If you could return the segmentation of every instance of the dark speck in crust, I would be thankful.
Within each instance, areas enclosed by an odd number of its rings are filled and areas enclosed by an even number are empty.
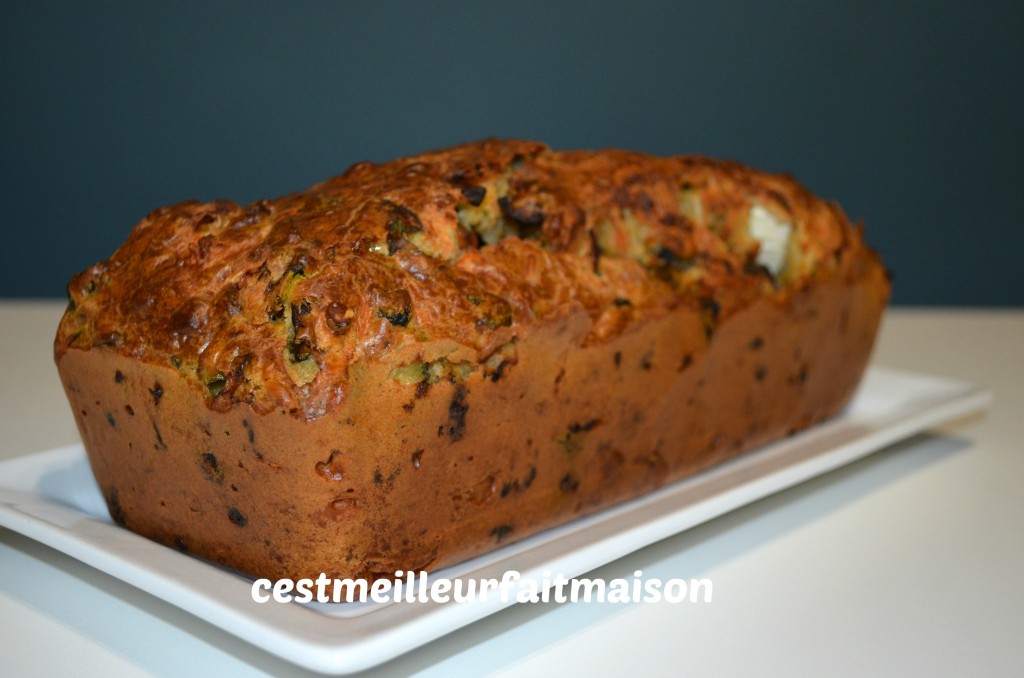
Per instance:
[[[591,228],[588,233],[590,239],[592,263],[592,269],[595,274],[600,275],[600,261],[602,253],[601,250],[597,235]]]
[[[651,370],[653,366],[652,360],[653,356],[652,352],[647,352],[642,358],[640,364],[641,368],[645,370]]]
[[[504,371],[506,365],[506,361],[501,361],[498,365],[493,372],[488,375],[489,379],[493,382],[497,382],[501,377]]]
[[[124,378],[123,374],[120,370],[116,370],[115,373],[114,377],[115,383],[119,384],[123,382]]]
[[[237,508],[233,507],[228,511],[228,516],[232,523],[240,527],[245,527],[247,524],[247,519]]]
[[[758,382],[763,382],[766,377],[767,373],[767,368],[763,365],[757,367],[755,371],[755,377]]]
[[[410,320],[412,312],[411,308],[406,306],[399,309],[393,309],[383,308],[378,310],[378,317],[384,318],[394,326],[403,327],[407,326]]]
[[[108,510],[113,521],[121,527],[125,527],[126,523],[126,516],[120,503],[118,493],[114,487],[108,491],[106,499]]]
[[[111,412],[106,412],[106,418],[111,427],[116,428],[117,426],[116,420],[114,416]]]
[[[529,470],[524,478],[520,479],[515,479],[511,481],[504,483],[500,492],[500,497],[505,498],[514,492],[521,492],[527,490],[533,482],[536,476],[536,468],[530,464]]]
[[[155,405],[159,405],[161,399],[163,395],[163,390],[161,385],[158,381],[152,388],[148,388],[150,393],[154,399]]]
[[[155,449],[167,449],[167,446],[162,436],[160,429],[155,420],[151,423],[153,423],[153,428],[156,435],[157,444],[155,445]]]
[[[592,419],[582,423],[574,423],[569,426],[570,433],[586,432],[591,430],[601,423],[600,419]]]
[[[714,334],[721,309],[721,307],[717,300],[712,297],[702,297],[700,301],[702,324],[703,322],[706,337],[710,340]]]
[[[528,229],[538,227],[543,223],[545,216],[542,211],[528,208],[524,206],[514,204],[507,195],[498,199],[499,207],[503,215],[507,218]]]
[[[486,194],[486,188],[482,186],[466,186],[461,189],[461,193],[470,204],[474,206],[479,206],[482,202]]]
[[[209,480],[219,483],[223,482],[223,473],[219,468],[218,460],[212,452],[206,452],[201,455],[201,466],[204,476]]]
[[[660,245],[655,252],[655,254],[661,266],[670,269],[682,271],[688,270],[694,266],[694,262],[693,258],[683,258],[670,249]]]
[[[461,386],[457,388],[449,407],[448,431],[453,443],[460,440],[465,436],[466,421],[466,417],[469,407],[465,400],[467,391],[465,387]]]
[[[560,481],[560,488],[562,492],[567,494],[576,492],[579,486],[579,481],[574,478],[571,474],[567,473]]]
[[[523,482],[523,489],[530,487],[536,477],[537,470],[535,466],[531,465],[528,473],[526,477]]]
[[[489,536],[495,537],[496,541],[500,543],[510,535],[513,531],[513,526],[506,524],[501,524],[492,529]]]

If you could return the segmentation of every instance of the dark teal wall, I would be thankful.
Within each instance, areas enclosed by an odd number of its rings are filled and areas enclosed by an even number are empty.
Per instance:
[[[4,3],[0,13],[0,108],[3,234],[0,296],[60,296],[70,275],[111,253],[138,219],[159,205],[191,198],[249,200],[301,189],[362,159],[379,160],[490,135],[536,138],[559,148],[615,146],[666,154],[692,152],[733,158],[764,169],[789,171],[821,195],[837,199],[851,216],[865,220],[869,239],[896,273],[895,303],[1024,305],[1024,132],[1024,2],[847,3],[795,2],[548,2],[342,2]]]

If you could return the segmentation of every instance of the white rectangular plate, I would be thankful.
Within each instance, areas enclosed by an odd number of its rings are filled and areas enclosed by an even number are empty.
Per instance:
[[[492,595],[486,602],[310,605],[253,602],[250,579],[134,535],[111,522],[80,445],[0,462],[0,523],[148,592],[289,661],[325,673],[346,673],[372,667],[511,605]],[[961,382],[877,368],[869,370],[854,401],[840,417],[638,499],[547,531],[439,573],[435,576],[500,579],[505,570],[516,570],[539,581],[545,571],[574,577],[697,524],[851,462],[902,439],[959,416],[986,408],[992,396],[986,389]]]

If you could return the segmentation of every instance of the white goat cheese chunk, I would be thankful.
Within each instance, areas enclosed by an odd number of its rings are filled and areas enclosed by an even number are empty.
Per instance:
[[[785,266],[789,240],[792,232],[792,224],[781,221],[775,217],[772,213],[761,205],[755,204],[750,209],[748,220],[748,234],[760,244],[756,259],[756,263],[765,267],[773,276],[777,276]]]

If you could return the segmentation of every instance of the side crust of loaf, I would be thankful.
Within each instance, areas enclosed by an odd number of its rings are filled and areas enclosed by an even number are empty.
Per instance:
[[[309,422],[281,410],[263,414],[242,403],[223,413],[207,407],[202,393],[178,377],[176,368],[144,363],[105,347],[61,352],[58,366],[96,477],[115,521],[145,536],[249,574],[273,578],[387,576],[395,570],[434,570],[647,492],[833,416],[848,402],[866,365],[889,290],[881,268],[869,267],[858,279],[824,282],[786,295],[759,299],[721,322],[710,337],[699,311],[681,308],[602,344],[582,346],[592,323],[582,312],[523,335],[517,342],[517,362],[496,373],[480,371],[439,380],[428,389],[394,380],[391,364],[368,362],[351,374],[349,397],[332,413]]]

